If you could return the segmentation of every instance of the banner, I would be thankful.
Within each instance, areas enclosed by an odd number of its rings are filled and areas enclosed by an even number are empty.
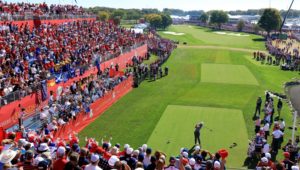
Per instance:
[[[122,97],[132,90],[133,79],[134,78],[130,77],[129,78],[118,85],[113,90],[109,92],[103,97],[99,99],[90,105],[91,110],[88,114],[83,112],[78,114],[74,120],[70,121],[66,124],[61,127],[53,134],[54,138],[55,139],[59,138],[64,139],[68,139],[69,135],[69,134],[78,133],[100,116],[103,113],[112,105],[116,102]]]

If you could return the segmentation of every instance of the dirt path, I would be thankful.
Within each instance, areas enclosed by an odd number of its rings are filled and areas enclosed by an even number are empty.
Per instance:
[[[263,52],[268,52],[266,51],[252,49],[238,48],[225,47],[221,46],[213,46],[199,45],[195,46],[183,45],[178,45],[178,48],[189,48],[204,49],[213,49],[228,50],[235,51],[250,52],[250,53],[258,51]]]

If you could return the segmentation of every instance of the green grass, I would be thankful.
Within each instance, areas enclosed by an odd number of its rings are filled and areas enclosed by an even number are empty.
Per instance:
[[[180,36],[176,35],[164,34],[165,31],[160,31],[159,34],[166,38],[179,41],[182,43],[183,42],[187,42],[189,46],[190,45],[209,45],[222,46],[238,48],[244,48],[251,49],[264,50],[265,48],[263,42],[261,42],[261,37],[256,35],[248,34],[246,34],[250,36],[246,37],[241,37],[225,35],[221,35],[214,33],[215,32],[209,29],[194,26],[180,25],[176,25],[174,26],[170,26],[168,30],[166,31],[169,31],[179,33],[184,33],[186,34]],[[226,32],[229,33],[231,32]]]
[[[202,147],[209,150],[216,151],[220,149],[225,149],[229,151],[228,166],[233,167],[240,167],[243,165],[243,161],[239,158],[241,153],[247,150],[247,143],[238,143],[237,147],[230,149],[229,147],[233,142],[237,142],[236,134],[240,134],[238,140],[242,141],[246,141],[248,137],[242,112],[240,110],[219,108],[218,108],[187,106],[169,105],[164,112],[151,135],[147,143],[151,146],[164,152],[168,155],[179,155],[179,149],[183,147],[192,148],[194,145],[194,141],[193,132],[195,124],[203,120],[205,128],[206,127],[210,129],[203,128],[201,131],[201,142],[203,143]]]
[[[79,134],[82,142],[85,136],[94,137],[99,140],[104,136],[113,136],[113,143],[129,143],[136,148],[147,142],[161,118],[163,114],[169,105],[178,105],[241,110],[244,118],[243,122],[246,126],[247,132],[240,132],[236,134],[237,143],[241,145],[248,143],[244,138],[240,140],[238,136],[247,135],[249,139],[253,137],[254,133],[254,124],[252,120],[253,113],[255,109],[255,103],[258,96],[264,96],[264,91],[269,90],[282,93],[284,92],[283,86],[284,82],[289,81],[295,77],[299,77],[298,72],[291,72],[281,71],[278,67],[268,66],[262,66],[246,58],[245,56],[251,57],[252,53],[227,50],[213,49],[177,48],[170,57],[170,59],[163,65],[169,67],[169,75],[154,82],[145,81],[139,87],[128,94],[121,99]],[[228,84],[208,82],[202,82],[202,64],[215,64],[243,65],[255,78],[258,83],[257,85],[241,84]],[[252,41],[253,36],[247,37],[243,37],[244,44],[239,42],[234,38],[231,43],[225,43],[222,41],[230,41],[225,37],[212,33],[209,30],[201,28],[184,26],[172,26],[171,29],[180,29],[188,33],[187,36],[198,34],[196,38],[192,37],[194,41],[203,41],[201,45],[207,45],[206,41],[210,36],[212,41],[219,46],[246,48],[248,49],[253,48],[263,47],[263,42]],[[286,121],[287,126],[292,125],[292,117],[289,110],[288,105],[285,103],[281,114]],[[217,152],[212,147],[222,146],[224,136],[217,137],[218,139],[216,144],[204,143],[205,146],[213,152]],[[239,157],[231,162],[228,162],[229,165],[237,165],[246,158],[246,150],[238,153]],[[194,135],[190,132],[183,136],[179,136],[176,140],[180,141],[183,138],[190,138]],[[291,137],[291,131],[286,129],[286,140]],[[184,41],[187,37],[183,36],[178,36],[180,42]],[[180,147],[173,150],[177,153]],[[219,111],[215,114],[223,114]],[[278,102],[275,97],[275,104]],[[209,123],[207,126],[214,126]],[[154,151],[157,148],[153,147]]]
[[[142,63],[149,65],[157,60],[158,60],[158,56],[152,55],[151,55],[149,59],[150,60],[146,60]]]
[[[221,64],[202,64],[201,69],[202,67],[201,78],[201,82],[218,83],[239,84],[255,85],[259,85],[256,79],[253,75],[247,68],[246,66],[242,65]]]

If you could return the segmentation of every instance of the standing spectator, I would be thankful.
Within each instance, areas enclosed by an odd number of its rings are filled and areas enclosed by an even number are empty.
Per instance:
[[[285,152],[283,153],[284,157],[284,160],[281,162],[283,163],[285,168],[287,169],[285,170],[292,170],[292,167],[295,163],[290,160],[290,153],[289,152]]]
[[[67,165],[67,159],[66,161],[65,154],[66,150],[65,148],[61,146],[62,147],[59,147],[57,151],[57,155],[58,159],[54,162],[53,167],[53,169],[58,170],[64,170],[66,163]]]
[[[281,138],[283,137],[284,133],[280,130],[278,126],[275,126],[275,129],[272,134],[273,135],[272,146],[272,150],[277,153],[279,148],[280,148],[281,142]]]
[[[91,157],[90,161],[92,162],[86,166],[84,170],[102,170],[98,165],[99,160],[99,156],[95,154],[92,154]]]
[[[257,101],[256,102],[256,107],[255,112],[253,117],[255,118],[257,116],[257,112],[259,117],[260,116],[261,108],[262,101],[261,97],[258,97]]]
[[[281,100],[282,99],[279,99],[277,104],[277,108],[279,119],[280,117],[280,116],[283,104]]]

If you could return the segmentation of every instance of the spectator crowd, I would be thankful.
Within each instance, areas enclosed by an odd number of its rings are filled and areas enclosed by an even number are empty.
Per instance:
[[[280,118],[283,105],[282,101],[279,97],[277,105],[275,105],[273,96],[270,92],[266,92],[266,97],[263,104],[263,99],[259,96],[256,102],[256,107],[253,118],[255,125],[254,131],[256,136],[250,141],[248,151],[248,157],[245,162],[248,168],[255,169],[268,169],[277,170],[281,169],[286,170],[294,170],[299,169],[298,165],[299,157],[299,149],[300,149],[298,145],[300,141],[298,135],[293,142],[290,138],[284,146],[284,132],[286,131],[286,127],[284,119]],[[277,157],[280,150],[283,150],[283,155],[284,159],[278,161]],[[275,111],[279,114],[275,117]],[[276,160],[279,163],[275,163]]]
[[[107,22],[95,22],[79,21],[58,25],[43,25],[30,31],[27,26],[16,27],[18,26],[8,25],[8,29],[0,31],[0,97],[6,96],[16,91],[20,91],[19,95],[22,96],[31,92],[34,88],[41,80],[55,78],[56,82],[65,81],[70,78],[74,77],[77,70],[82,74],[85,70],[89,69],[91,65],[96,65],[98,69],[101,61],[107,60],[111,58],[116,57],[122,53],[130,50],[136,48],[137,44],[142,44],[146,39],[144,34],[135,34],[134,32]],[[2,101],[2,105],[7,103],[7,101]]]
[[[33,170],[37,169],[46,170],[54,169],[52,170],[108,170],[112,169],[125,170],[129,170],[133,169],[140,170],[224,170],[225,168],[227,155],[221,150],[213,154],[206,150],[201,149],[200,146],[195,145],[193,149],[181,148],[180,151],[176,157],[172,156],[168,157],[164,152],[154,150],[145,144],[135,150],[128,144],[125,144],[124,147],[117,143],[113,146],[110,141],[104,141],[100,144],[92,138],[85,140],[86,144],[85,147],[79,147],[79,140],[74,134],[70,136],[68,140],[52,140],[51,137],[45,135],[39,136],[33,133],[29,133],[14,143],[15,137],[16,137],[14,133],[10,133],[6,139],[2,141],[0,160],[0,169],[7,170],[26,170],[28,169]]]
[[[81,7],[74,5],[57,5],[53,4],[49,6],[48,4],[44,3],[38,4],[21,2],[19,3],[10,3],[4,2],[1,0],[0,3],[0,16],[1,20],[10,20],[10,18],[14,18],[18,16],[19,16],[23,17],[27,15],[34,16],[54,16],[59,15],[57,16],[68,15],[90,15],[89,13],[85,11],[83,7]]]
[[[300,47],[295,46],[297,43],[295,39],[281,40],[279,39],[273,40],[269,37],[266,42],[266,47],[270,54],[274,56],[274,60],[270,55],[268,58],[268,62],[271,64],[280,66],[282,70],[292,70],[299,71],[300,69],[300,55],[299,53]],[[264,59],[266,58],[262,58],[260,59]]]

